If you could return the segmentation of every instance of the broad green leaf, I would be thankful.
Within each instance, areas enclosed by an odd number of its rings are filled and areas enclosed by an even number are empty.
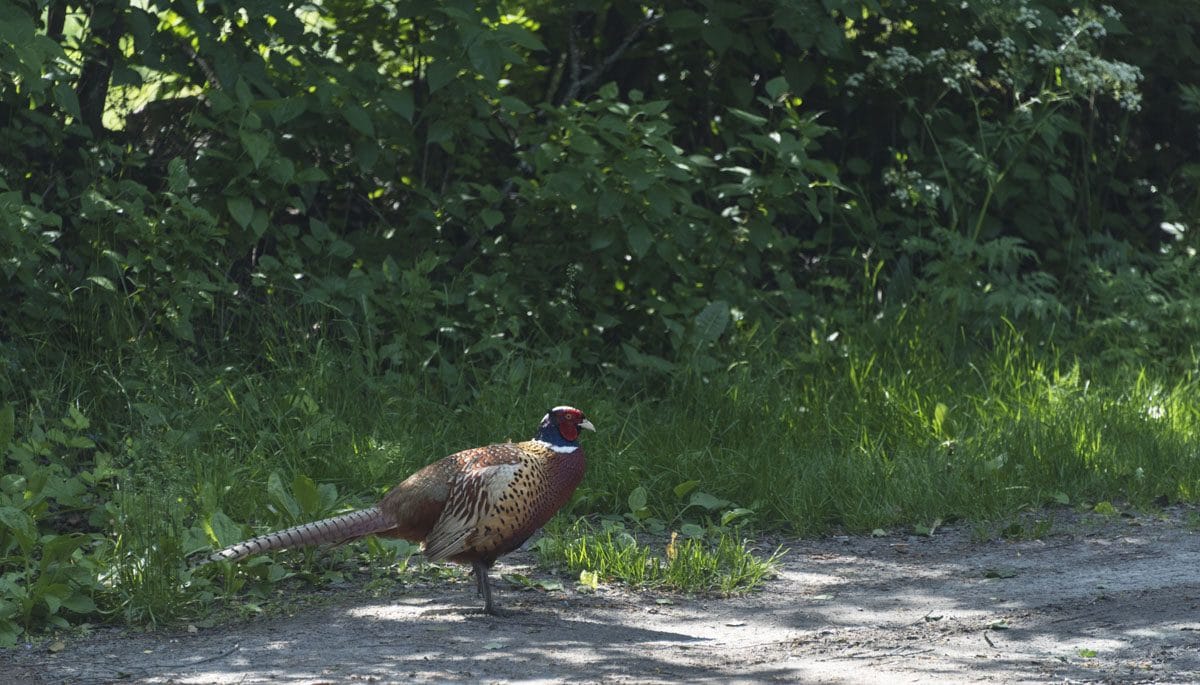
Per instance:
[[[788,92],[789,85],[785,77],[780,76],[767,81],[764,87],[771,99],[778,100]]]
[[[695,338],[698,343],[709,343],[718,340],[729,324],[731,317],[731,312],[729,304],[722,300],[716,300],[708,304],[697,316],[695,322]]]
[[[684,536],[689,538],[698,539],[703,538],[705,534],[705,531],[703,527],[697,524],[691,523],[685,523],[680,528],[680,533]]]
[[[270,115],[277,125],[285,124],[290,121],[303,114],[307,107],[306,103],[303,97],[290,97],[281,99],[276,101],[270,111]]]
[[[300,509],[294,498],[287,492],[277,471],[272,471],[269,475],[267,485],[267,492],[272,501],[281,507],[293,518],[298,518],[300,513]]]
[[[701,36],[708,45],[714,49],[718,56],[722,55],[733,43],[734,37],[727,26],[722,23],[710,23],[705,24],[701,29]]]
[[[81,593],[77,591],[63,598],[61,603],[64,608],[79,614],[87,614],[94,613],[98,610],[96,604],[90,596]]]
[[[254,216],[254,207],[250,199],[244,196],[236,196],[227,198],[227,207],[230,214],[239,225],[244,228],[248,227]]]
[[[497,30],[499,34],[517,45],[530,50],[541,51],[546,51],[546,47],[535,34],[520,24],[514,24],[513,23],[500,25]]]
[[[347,104],[341,110],[343,117],[357,131],[368,137],[375,137],[374,127],[370,117],[365,109],[355,104]]]
[[[506,95],[499,98],[500,105],[505,109],[517,114],[528,114],[533,112],[532,108],[522,100],[513,96]]]
[[[648,252],[653,242],[653,236],[644,224],[640,222],[635,222],[628,227],[627,236],[627,241],[631,250],[636,257],[644,257]]]
[[[698,506],[707,510],[711,511],[728,506],[729,502],[704,492],[700,491],[692,493],[689,504],[693,506]]]
[[[645,508],[647,504],[647,493],[644,487],[639,486],[630,493],[627,500],[629,511],[633,512],[637,512]]]
[[[429,65],[426,71],[426,81],[431,94],[436,92],[453,80],[457,75],[457,65],[443,60],[438,60]]]
[[[268,224],[268,215],[265,209],[261,207],[256,207],[251,222],[250,226],[256,237],[262,237],[266,231]]]
[[[242,146],[251,159],[253,165],[256,169],[260,167],[262,162],[269,153],[270,143],[265,135],[251,131],[247,131],[243,130],[239,135]]]
[[[495,209],[488,208],[481,211],[480,214],[481,219],[486,227],[490,229],[501,223],[504,219],[503,213]]]
[[[331,483],[321,483],[318,487],[318,496],[321,512],[327,511],[333,507],[337,500],[337,488]]]
[[[79,102],[75,92],[68,82],[60,82],[53,87],[53,95],[55,103],[64,111],[68,114],[77,119],[81,118],[81,111]]]
[[[17,624],[10,620],[6,619],[0,619],[0,647],[11,647],[16,645],[21,631]]]
[[[222,547],[239,542],[242,537],[242,529],[221,511],[217,510],[204,524],[205,531],[215,546]]]
[[[0,525],[14,532],[23,545],[32,543],[37,537],[36,525],[33,518],[23,511],[11,506],[0,506]]]
[[[81,535],[64,534],[51,536],[47,535],[42,538],[44,542],[42,546],[42,557],[40,561],[40,567],[44,572],[52,564],[66,560],[82,544],[86,541],[86,537]]]
[[[412,123],[415,110],[414,97],[411,89],[407,88],[401,90],[395,90],[385,91],[381,96],[384,105],[410,123]]]
[[[297,474],[294,478],[292,484],[292,490],[294,497],[304,514],[311,516],[318,514],[321,510],[320,508],[321,502],[317,487],[313,480],[304,474]]]

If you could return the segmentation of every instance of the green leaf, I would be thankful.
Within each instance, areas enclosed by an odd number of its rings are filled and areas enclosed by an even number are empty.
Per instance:
[[[721,525],[726,526],[735,521],[753,515],[755,511],[745,508],[735,508],[723,513],[721,519]]]
[[[703,527],[694,523],[684,523],[680,529],[680,533],[686,537],[696,539],[704,538],[705,531]]]
[[[706,510],[711,511],[725,507],[729,505],[728,501],[721,499],[707,493],[698,491],[693,493],[689,501],[689,506],[698,506]]]
[[[452,81],[457,75],[457,65],[443,60],[439,60],[430,64],[426,71],[426,80],[430,94],[434,93]]]
[[[0,525],[14,532],[23,545],[32,543],[37,537],[36,525],[33,518],[23,511],[11,506],[0,506]]]
[[[489,208],[481,211],[480,216],[485,226],[490,229],[501,223],[504,219],[503,213],[495,209]]]
[[[723,334],[731,319],[731,312],[729,304],[722,300],[716,300],[708,304],[697,316],[695,320],[695,339],[699,344],[714,342]]]
[[[381,99],[386,107],[400,116],[410,123],[412,123],[414,115],[415,109],[413,93],[411,89],[406,88],[398,91],[386,91],[381,95]]]
[[[285,510],[293,518],[298,518],[300,513],[299,506],[293,497],[285,490],[278,472],[273,470],[268,476],[267,491],[269,496],[274,502]]]
[[[90,422],[84,414],[74,405],[69,405],[67,416],[63,418],[63,424],[69,428],[76,430],[84,430],[90,427]]]
[[[48,535],[43,537],[42,556],[39,567],[45,572],[52,564],[66,560],[86,541],[86,537],[82,535],[75,535],[66,534],[52,536]]]
[[[320,507],[320,511],[324,512],[332,508],[337,501],[337,491],[335,486],[331,483],[321,483],[318,487],[318,496]]]
[[[701,36],[708,45],[714,49],[718,56],[722,55],[732,44],[734,39],[727,26],[721,23],[710,23],[704,25],[701,30]]]
[[[341,109],[342,116],[352,127],[367,137],[374,137],[375,133],[372,121],[366,110],[355,104],[348,104]]]
[[[297,474],[294,478],[292,484],[292,493],[302,512],[309,516],[317,515],[321,510],[321,502],[317,487],[313,480],[304,474]]]
[[[653,242],[653,236],[644,224],[640,223],[632,223],[628,228],[627,237],[628,245],[635,256],[640,258],[647,254]]]
[[[647,493],[644,487],[639,486],[630,493],[627,499],[627,502],[630,512],[637,512],[647,507]]]
[[[789,85],[785,77],[780,76],[769,80],[765,85],[765,90],[772,100],[779,100],[782,96],[786,95],[789,89]]]
[[[673,488],[673,492],[677,498],[681,499],[693,491],[699,486],[700,482],[699,480],[688,480],[677,485]]]
[[[516,114],[528,114],[533,112],[533,109],[521,99],[511,96],[506,95],[499,98],[501,107]]]
[[[253,165],[256,169],[260,167],[262,162],[268,154],[270,149],[270,144],[267,138],[262,134],[243,130],[239,135],[243,148],[250,157]]]
[[[506,38],[517,45],[530,50],[539,51],[546,51],[546,47],[535,34],[520,24],[511,24],[503,24],[497,29],[498,34]]]
[[[1048,179],[1051,187],[1060,195],[1069,200],[1075,199],[1075,192],[1073,187],[1066,177],[1061,174],[1055,173],[1050,175]]]
[[[98,611],[96,604],[90,596],[75,592],[62,599],[62,606],[73,612],[81,614],[90,614]]]
[[[242,540],[242,529],[226,515],[218,509],[204,524],[204,530],[216,547],[224,547]]]
[[[0,619],[0,647],[11,647],[16,645],[21,631],[17,624],[10,620],[6,619]]]
[[[738,108],[729,108],[729,112],[736,117],[746,122],[760,126],[765,125],[768,120],[762,116],[756,115]]]
[[[241,227],[246,228],[252,220],[254,215],[254,208],[250,199],[244,196],[236,196],[227,198],[227,207],[230,214]]]
[[[304,113],[307,109],[307,105],[303,97],[298,96],[281,99],[275,102],[270,110],[270,115],[277,125],[283,125]]]
[[[64,111],[73,117],[77,120],[81,118],[81,111],[79,102],[75,92],[69,83],[61,82],[54,86],[52,93],[55,103]]]
[[[105,290],[112,292],[116,292],[116,286],[111,280],[106,277],[97,275],[88,276],[86,280],[95,284]]]

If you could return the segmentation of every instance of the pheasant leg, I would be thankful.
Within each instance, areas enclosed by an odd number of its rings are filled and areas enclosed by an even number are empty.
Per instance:
[[[488,569],[486,565],[481,562],[477,561],[472,564],[473,572],[476,577],[478,594],[485,600],[485,605],[484,612],[490,615],[498,616],[503,615],[497,609],[493,601],[488,575]]]

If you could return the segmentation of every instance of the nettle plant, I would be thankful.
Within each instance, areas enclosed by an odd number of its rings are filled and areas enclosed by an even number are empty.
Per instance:
[[[1102,56],[1106,36],[1124,29],[1113,7],[1077,8],[1064,15],[1030,0],[1003,0],[992,3],[964,3],[955,23],[928,17],[929,8],[913,8],[910,28],[897,21],[884,49],[862,51],[866,67],[847,78],[851,97],[891,97],[902,106],[894,111],[895,143],[880,177],[890,200],[879,221],[907,223],[899,249],[904,267],[926,277],[920,286],[939,303],[968,314],[1006,313],[1044,318],[1064,312],[1066,306],[1055,296],[1058,278],[1087,247],[1071,237],[1087,229],[1104,229],[1112,219],[1105,206],[1117,187],[1111,173],[1121,157],[1119,127],[1141,108],[1141,71],[1133,65]],[[950,35],[915,30],[942,24]]]

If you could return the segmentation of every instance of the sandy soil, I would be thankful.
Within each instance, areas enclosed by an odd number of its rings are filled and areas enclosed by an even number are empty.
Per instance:
[[[342,590],[308,606],[286,607],[272,615],[212,628],[145,633],[114,629],[0,651],[0,681],[9,682],[263,683],[422,682],[697,682],[1059,682],[1200,683],[1200,537],[1193,514],[1178,509],[1157,517],[1081,517],[1064,510],[1036,515],[1054,517],[1054,528],[1040,540],[975,542],[968,527],[939,528],[933,537],[791,539],[778,578],[750,596],[728,599],[643,594],[612,586],[588,595],[572,589],[552,592],[522,590],[497,581],[499,602],[515,614],[501,619],[470,612],[478,606],[470,580],[398,584],[388,597],[374,597],[360,590]],[[530,567],[531,556],[519,552],[497,569],[545,576]]]

